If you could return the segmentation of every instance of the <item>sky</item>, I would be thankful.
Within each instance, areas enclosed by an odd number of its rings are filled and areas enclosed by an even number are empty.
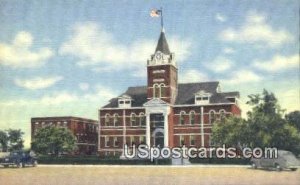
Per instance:
[[[219,1],[215,0],[196,0],[184,1],[174,0],[146,1],[138,0],[132,1],[60,0],[30,0],[0,0],[0,130],[9,128],[20,129],[24,131],[25,147],[30,145],[30,117],[57,116],[79,116],[97,120],[97,112],[100,107],[108,103],[109,99],[122,93],[130,86],[146,86],[146,61],[154,52],[160,32],[160,19],[150,17],[151,9],[163,8],[164,28],[171,52],[174,52],[178,65],[179,79],[180,83],[211,81],[220,81],[222,91],[239,91],[241,95],[241,106],[244,117],[249,108],[245,104],[248,95],[260,93],[265,89],[275,94],[283,108],[288,112],[300,109],[299,29],[299,0],[254,0],[250,1],[238,0]]]

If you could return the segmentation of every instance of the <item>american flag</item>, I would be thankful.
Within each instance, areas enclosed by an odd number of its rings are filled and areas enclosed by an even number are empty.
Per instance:
[[[151,9],[150,16],[153,17],[159,17],[161,13],[161,10],[159,10],[153,9],[152,11]]]

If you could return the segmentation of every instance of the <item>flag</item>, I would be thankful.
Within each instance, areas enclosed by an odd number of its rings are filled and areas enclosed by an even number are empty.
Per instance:
[[[158,10],[154,9],[150,12],[150,16],[153,17],[159,17],[161,13],[161,10]]]

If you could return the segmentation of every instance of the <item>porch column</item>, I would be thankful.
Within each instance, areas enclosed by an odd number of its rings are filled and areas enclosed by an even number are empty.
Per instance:
[[[204,139],[204,111],[202,106],[201,108],[201,146],[204,147],[204,142],[205,144]]]
[[[168,114],[163,114],[164,118],[164,146],[169,146],[169,130],[168,125],[169,127],[168,120]]]
[[[148,114],[150,113],[146,114],[146,143],[148,146],[149,147],[150,147],[150,143],[151,145],[150,140],[150,114]]]

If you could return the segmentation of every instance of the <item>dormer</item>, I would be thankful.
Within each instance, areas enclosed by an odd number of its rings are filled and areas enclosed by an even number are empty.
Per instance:
[[[207,92],[200,90],[202,91],[197,92],[195,95],[195,104],[198,105],[202,105],[209,104],[211,95],[212,94]]]
[[[118,98],[118,107],[121,108],[129,108],[131,107],[132,99],[131,97],[125,94],[119,97]]]

